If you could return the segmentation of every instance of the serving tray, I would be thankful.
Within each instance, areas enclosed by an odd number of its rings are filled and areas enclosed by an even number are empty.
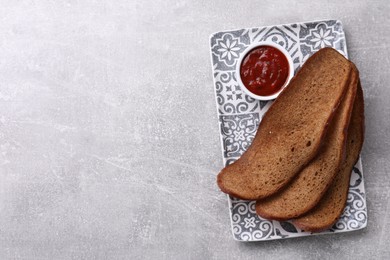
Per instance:
[[[240,88],[237,82],[235,72],[236,64],[239,56],[248,46],[255,42],[266,41],[273,41],[286,49],[293,59],[295,73],[310,56],[321,48],[332,47],[348,58],[345,36],[341,22],[337,20],[326,20],[322,21],[289,24],[219,32],[212,34],[210,40],[212,67],[222,149],[222,154],[224,165],[229,165],[239,158],[247,149],[253,139],[263,115],[267,110],[273,101],[258,101],[246,95]],[[267,220],[258,216],[255,211],[255,201],[246,201],[228,196],[228,201],[232,233],[235,240],[244,241],[260,241],[313,235],[313,233],[304,232],[289,221],[283,222]],[[367,224],[367,213],[364,184],[361,159],[359,159],[352,172],[347,203],[343,213],[338,222],[330,229],[317,234],[326,234],[352,231],[364,228]]]

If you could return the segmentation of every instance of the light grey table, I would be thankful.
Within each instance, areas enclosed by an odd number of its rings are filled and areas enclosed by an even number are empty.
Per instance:
[[[257,1],[149,1],[0,1],[0,259],[235,259],[316,259],[363,259],[384,258],[390,256],[390,165],[389,161],[390,77],[390,2],[386,0],[369,2],[359,1]],[[344,24],[350,57],[358,66],[365,93],[366,111],[366,140],[362,155],[366,184],[369,222],[367,228],[359,232],[247,244],[234,241],[231,235],[226,196],[217,189],[215,178],[222,165],[218,125],[214,97],[209,50],[209,35],[215,31],[330,18],[340,19]]]

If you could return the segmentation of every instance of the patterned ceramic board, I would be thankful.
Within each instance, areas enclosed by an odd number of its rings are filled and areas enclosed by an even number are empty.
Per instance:
[[[272,102],[257,101],[244,94],[237,83],[235,72],[237,60],[241,53],[252,43],[262,41],[272,41],[284,47],[290,54],[293,60],[295,72],[314,52],[326,46],[331,46],[347,57],[346,39],[341,22],[336,20],[323,21],[291,24],[220,32],[211,35],[210,42],[214,81],[224,164],[228,165],[238,159],[246,150],[251,143],[263,115]],[[255,201],[244,201],[228,196],[233,238],[240,241],[260,241],[311,235],[311,233],[304,232],[289,222],[270,221],[259,217],[255,212]],[[352,231],[364,228],[367,224],[367,212],[361,160],[359,159],[352,172],[346,208],[339,220],[331,229],[318,234],[323,234]]]

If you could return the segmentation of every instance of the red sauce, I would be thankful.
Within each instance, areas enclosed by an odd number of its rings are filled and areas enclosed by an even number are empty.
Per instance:
[[[289,64],[287,59],[283,53],[276,48],[269,46],[259,46],[250,51],[244,58],[241,64],[240,73],[241,79],[243,83],[248,89],[248,90],[257,95],[264,96],[272,95],[278,92],[283,86],[288,78],[289,70]]]

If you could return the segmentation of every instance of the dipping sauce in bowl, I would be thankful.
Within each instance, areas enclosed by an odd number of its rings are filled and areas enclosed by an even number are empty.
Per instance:
[[[274,47],[268,46],[260,46],[253,49],[245,56],[241,65],[240,74],[243,84],[253,93],[257,95],[266,96],[277,93],[282,87],[288,78],[289,70],[289,65],[287,59],[283,53]]]
[[[239,81],[248,95],[261,100],[268,100],[275,99],[277,96],[286,85],[293,75],[293,65],[292,60],[287,51],[284,50],[281,46],[271,43],[258,43],[246,51],[238,62],[237,73],[239,76]]]

